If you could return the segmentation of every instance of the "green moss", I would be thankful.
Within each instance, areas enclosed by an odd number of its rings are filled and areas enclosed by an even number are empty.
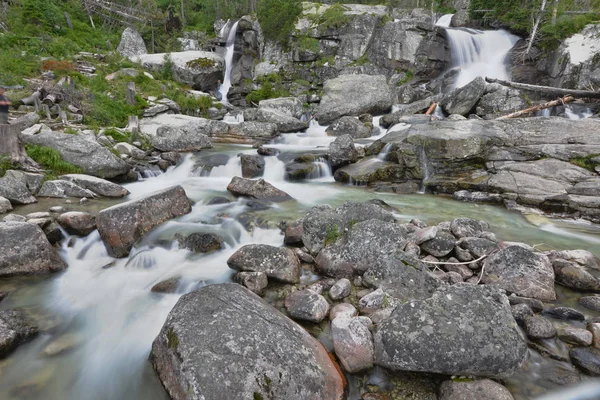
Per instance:
[[[0,156],[0,177],[2,177],[5,175],[6,171],[12,168],[12,163],[10,157],[6,156]]]
[[[254,392],[253,395],[253,399],[256,400],[263,400],[263,396],[258,392]]]
[[[415,73],[411,70],[409,70],[405,72],[405,76],[402,79],[398,81],[397,86],[401,86],[407,83],[413,78],[414,74]]]
[[[600,163],[597,162],[591,159],[600,156],[599,154],[593,154],[585,157],[578,157],[572,158],[568,161],[571,163],[582,168],[584,168],[590,171],[595,172],[595,167],[599,165],[600,165]]]
[[[175,349],[173,350],[177,351],[179,340],[176,333],[175,333],[173,327],[172,329],[171,327],[167,333],[167,344],[168,348]]]
[[[112,138],[117,142],[128,142],[128,144],[131,140],[131,138],[129,134],[123,133],[115,129],[109,128],[111,129],[106,129],[104,132],[105,135]]]
[[[296,44],[298,48],[305,51],[309,51],[314,53],[318,53],[320,50],[320,41],[317,39],[310,37],[304,36],[302,37],[301,37],[296,40]]]
[[[370,62],[369,58],[367,54],[363,54],[362,56],[350,64],[352,66],[362,66],[367,64]]]
[[[27,155],[42,166],[47,171],[46,178],[50,180],[58,178],[58,176],[66,174],[83,173],[82,169],[63,160],[59,152],[53,148],[36,145],[25,145]]]
[[[216,64],[214,60],[210,58],[202,57],[194,60],[192,60],[186,63],[187,67],[192,68],[210,68],[215,66]]]
[[[327,226],[325,237],[325,245],[328,245],[336,241],[341,237],[341,234],[339,226],[335,224],[334,224]]]

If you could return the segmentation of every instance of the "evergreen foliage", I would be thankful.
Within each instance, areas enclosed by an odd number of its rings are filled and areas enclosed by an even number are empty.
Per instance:
[[[265,37],[270,40],[286,45],[298,17],[302,11],[302,6],[300,2],[295,0],[258,0],[257,16]]]

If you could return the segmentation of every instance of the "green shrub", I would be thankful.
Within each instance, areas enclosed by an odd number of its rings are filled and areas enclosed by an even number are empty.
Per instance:
[[[319,17],[317,22],[319,26],[323,29],[335,29],[340,28],[345,25],[350,21],[351,17],[345,14],[345,7],[339,4],[334,4],[325,10]]]
[[[41,165],[44,169],[48,171],[46,178],[50,180],[55,179],[60,175],[78,173],[82,173],[81,168],[75,166],[63,160],[59,152],[53,148],[36,145],[24,145],[28,156]]]
[[[0,155],[0,177],[2,177],[5,175],[6,171],[12,168],[12,163],[10,157]]]
[[[305,36],[304,36],[297,39],[296,44],[299,49],[312,52],[317,54],[320,50],[320,41],[317,39]]]
[[[330,225],[326,228],[325,241],[325,245],[328,245],[335,242],[339,238],[341,237],[340,229],[339,229],[338,225]]]
[[[302,7],[301,2],[294,0],[259,0],[257,7],[257,17],[266,39],[285,45],[287,45],[291,33],[294,28],[296,20],[302,11]]]
[[[127,143],[131,142],[131,138],[130,134],[122,132],[113,128],[110,128],[103,131],[105,136],[113,138],[117,143],[120,142],[127,142]]]

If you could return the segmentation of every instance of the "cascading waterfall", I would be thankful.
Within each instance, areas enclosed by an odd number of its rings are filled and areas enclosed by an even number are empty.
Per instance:
[[[319,157],[314,161],[315,169],[313,173],[309,174],[308,179],[312,180],[316,180],[326,182],[332,182],[334,181],[331,168],[327,161],[324,157]]]
[[[382,149],[377,156],[377,159],[384,161],[386,160],[388,154],[391,149],[393,144],[391,143],[387,143]]]
[[[226,45],[225,64],[225,70],[224,79],[220,89],[221,98],[223,103],[228,103],[227,95],[231,86],[231,72],[232,68],[236,34],[239,21],[236,21],[230,29]]]
[[[484,31],[460,28],[450,28],[449,25],[452,15],[445,15],[438,20],[436,25],[445,27],[451,51],[453,67],[461,68],[454,84],[456,88],[464,86],[479,76],[507,80],[511,78],[505,66],[505,59],[511,49],[520,38],[504,30],[490,31]]]
[[[427,180],[431,177],[431,172],[427,156],[425,149],[425,147],[421,146],[420,148],[420,152],[419,157],[421,165],[423,178],[421,183],[421,187],[420,188],[419,193],[423,194],[426,192],[426,188],[425,184]]]

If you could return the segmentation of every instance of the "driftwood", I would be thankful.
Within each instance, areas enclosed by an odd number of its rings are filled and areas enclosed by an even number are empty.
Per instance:
[[[573,89],[560,88],[519,83],[485,77],[486,81],[490,83],[499,83],[499,84],[517,89],[525,90],[533,92],[541,93],[552,96],[570,96],[586,98],[600,98],[600,91],[577,90]]]
[[[437,106],[437,103],[433,102],[430,106],[425,113],[425,115],[432,115],[435,110]]]
[[[532,107],[519,111],[506,115],[496,118],[498,120],[513,118],[519,117],[526,114],[537,111],[568,103],[573,101],[576,99],[571,96],[565,96],[565,97]]]

